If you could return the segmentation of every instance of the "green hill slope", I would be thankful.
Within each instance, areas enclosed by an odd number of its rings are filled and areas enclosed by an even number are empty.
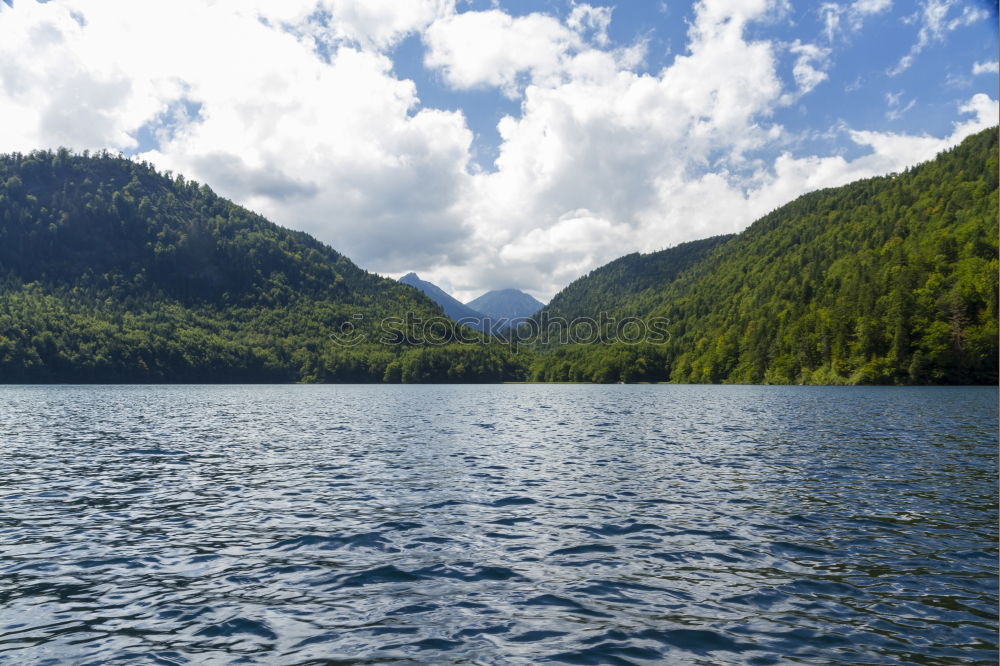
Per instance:
[[[672,248],[648,254],[633,253],[619,258],[578,279],[559,292],[544,310],[548,316],[558,316],[570,319],[581,317],[592,317],[601,312],[613,313],[619,316],[646,314],[662,299],[663,290],[686,271],[704,260],[711,252],[732,239],[734,235],[725,235],[680,244]]]
[[[421,324],[443,313],[414,288],[369,273],[307,234],[282,228],[212,193],[208,187],[158,173],[151,167],[107,154],[75,155],[64,150],[0,156],[0,382],[273,381],[486,381],[520,377],[523,371],[504,351],[489,345],[426,345]],[[400,319],[387,327],[379,323],[390,317]],[[449,343],[450,333],[433,341]]]
[[[597,344],[564,346],[535,360],[530,376],[536,380],[628,381],[638,379],[686,382],[857,383],[997,383],[997,210],[997,128],[967,138],[961,145],[901,174],[869,179],[808,194],[760,219],[739,235],[679,246],[653,255],[630,255],[592,272],[557,295],[542,315],[577,316],[603,311],[619,316],[668,317],[670,341],[662,345]]]

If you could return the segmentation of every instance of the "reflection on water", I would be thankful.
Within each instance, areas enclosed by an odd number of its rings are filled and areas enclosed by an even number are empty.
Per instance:
[[[969,663],[995,661],[997,645],[997,391],[992,389],[628,386],[249,386],[241,387],[0,387],[0,662],[27,664],[134,660],[139,663],[561,663],[578,664]]]

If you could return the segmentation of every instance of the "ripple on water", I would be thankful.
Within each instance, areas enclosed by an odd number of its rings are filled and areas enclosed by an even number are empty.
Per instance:
[[[300,386],[0,387],[0,663],[565,663],[570,664],[995,663],[997,647],[997,390],[933,389],[635,386]]]

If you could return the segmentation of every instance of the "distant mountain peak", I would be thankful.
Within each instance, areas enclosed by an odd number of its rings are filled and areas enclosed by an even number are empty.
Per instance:
[[[505,288],[486,292],[465,305],[480,312],[494,322],[515,322],[526,319],[543,308],[544,304],[525,292],[512,288]]]
[[[499,332],[512,323],[518,323],[526,319],[543,308],[544,304],[528,294],[516,288],[506,288],[488,291],[465,305],[433,283],[420,279],[416,273],[411,271],[399,279],[399,282],[415,287],[439,305],[447,316],[479,330],[484,330],[487,323],[494,332]]]
[[[446,316],[478,330],[483,330],[482,314],[475,310],[463,304],[435,284],[421,279],[415,272],[409,272],[398,280],[421,291],[428,297],[442,308]]]

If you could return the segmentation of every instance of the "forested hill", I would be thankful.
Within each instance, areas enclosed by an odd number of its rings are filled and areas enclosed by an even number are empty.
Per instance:
[[[820,383],[997,383],[998,295],[997,128],[968,137],[961,145],[901,174],[863,180],[845,186],[810,193],[767,215],[736,236],[688,244],[654,255],[630,255],[592,272],[557,295],[543,313],[570,316],[596,312],[669,318],[670,342],[664,345],[596,344],[565,346],[534,361],[531,376],[537,380],[721,382]]]
[[[285,229],[214,194],[207,186],[156,172],[151,166],[104,153],[78,155],[62,150],[0,156],[0,382],[43,381],[481,381],[520,377],[507,354],[485,345],[425,347],[420,336],[406,330],[407,344],[382,344],[387,337],[377,323],[390,316],[404,318],[407,312],[423,320],[441,315],[440,309],[417,290],[363,271],[342,255],[306,234]]]
[[[704,261],[710,253],[735,237],[731,235],[724,235],[680,244],[672,248],[648,254],[633,253],[619,258],[578,279],[556,294],[544,311],[550,317],[558,316],[566,318],[595,317],[601,312],[613,313],[620,316],[646,314],[662,299],[666,287],[692,267]]]
[[[106,154],[83,158],[64,151],[0,157],[0,262],[5,276],[21,282],[39,282],[48,287],[71,286],[87,290],[113,289],[118,293],[167,296],[185,303],[282,303],[294,296],[306,295],[346,302],[365,302],[392,289],[392,283],[367,272],[307,234],[282,228],[220,197],[204,185],[159,174],[149,166]]]
[[[514,355],[478,334],[475,344],[456,344],[455,333],[424,328],[420,322],[442,315],[442,310],[414,288],[370,274],[307,234],[286,230],[212,193],[209,188],[108,153],[76,155],[64,150],[0,156],[0,382],[492,381],[527,378],[535,380],[816,383],[996,383],[998,357],[997,128],[976,135],[932,161],[903,172],[808,194],[760,219],[741,234],[687,243],[659,253],[624,256],[566,287],[539,316],[667,318],[667,343],[630,345],[619,342],[535,347],[537,354]],[[380,323],[396,317],[390,331]]]

